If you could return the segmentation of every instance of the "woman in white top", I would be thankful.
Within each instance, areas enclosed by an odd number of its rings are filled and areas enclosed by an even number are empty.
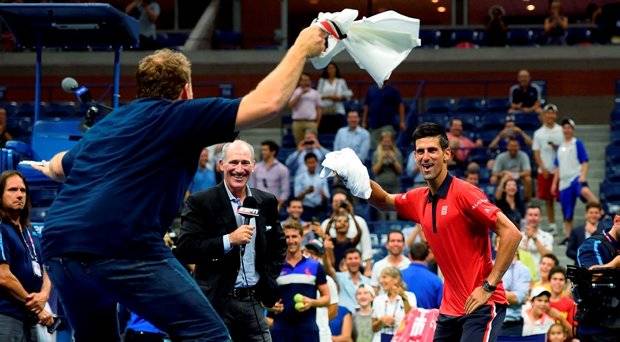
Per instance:
[[[335,113],[343,115],[346,114],[344,105],[344,101],[350,99],[353,93],[348,88],[345,80],[341,77],[339,69],[335,63],[331,62],[324,70],[319,80],[317,89],[321,97],[320,105],[323,113]]]
[[[414,294],[405,290],[406,286],[402,280],[400,272],[397,268],[389,266],[383,269],[380,275],[379,282],[384,292],[376,297],[373,301],[372,326],[374,333],[373,342],[391,341],[400,324],[410,309],[416,307],[416,298]]]

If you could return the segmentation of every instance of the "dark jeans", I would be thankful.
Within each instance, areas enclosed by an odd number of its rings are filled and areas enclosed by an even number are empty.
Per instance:
[[[34,325],[17,319],[10,316],[0,314],[0,341],[5,342],[36,342],[37,340],[36,333]]]
[[[233,341],[238,342],[250,341],[261,342],[272,342],[271,338],[264,314],[264,310],[261,304],[252,296],[247,296],[243,298],[237,298],[231,296],[227,298],[226,305],[218,311],[231,334]]]
[[[451,316],[440,314],[438,319],[434,337],[434,342],[446,342],[459,341],[464,342],[487,341],[496,341],[502,323],[505,317],[506,309],[506,305],[483,305],[468,315],[460,316]]]
[[[523,319],[516,321],[505,321],[503,322],[499,336],[522,336],[523,330]]]
[[[161,260],[129,260],[103,259],[87,261],[64,257],[50,259],[46,266],[53,284],[58,291],[67,316],[75,332],[75,341],[120,341],[117,314],[117,302],[123,305],[167,333],[176,341],[230,341],[230,337],[225,326],[193,279],[176,259],[172,258]]]

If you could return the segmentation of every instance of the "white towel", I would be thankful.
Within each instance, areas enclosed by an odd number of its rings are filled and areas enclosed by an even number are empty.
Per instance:
[[[346,148],[341,150],[328,153],[322,163],[323,168],[320,173],[322,178],[338,175],[343,181],[346,187],[350,190],[353,195],[367,200],[371,196],[370,180],[368,172],[366,168],[352,149]]]
[[[312,23],[322,28],[329,33],[327,48],[320,56],[310,59],[316,69],[322,69],[326,67],[335,55],[346,49],[361,69],[366,69],[380,88],[390,76],[393,70],[406,58],[413,48],[421,45],[419,34],[420,20],[404,16],[394,11],[387,11],[370,17],[357,20],[358,10],[346,9],[340,12],[328,13],[322,11]]]

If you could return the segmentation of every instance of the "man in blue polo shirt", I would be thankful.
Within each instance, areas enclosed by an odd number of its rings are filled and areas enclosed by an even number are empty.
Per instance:
[[[236,129],[248,128],[273,117],[288,102],[307,59],[317,55],[324,49],[325,34],[317,27],[310,27],[303,30],[280,64],[248,94],[241,99],[232,100],[220,98],[193,99],[190,61],[180,53],[161,49],[141,60],[136,74],[138,98],[113,112],[92,127],[71,150],[57,154],[49,163],[38,169],[55,180],[67,180],[49,211],[43,233],[43,256],[78,341],[119,341],[116,313],[117,301],[170,335],[175,340],[210,341],[229,341],[230,337],[226,328],[196,283],[164,244],[162,237],[176,215],[184,194],[196,170],[196,162],[202,147],[234,139]]]
[[[287,252],[285,263],[277,280],[279,287],[280,300],[273,309],[273,323],[271,334],[274,342],[287,342],[291,341],[306,342],[319,342],[319,332],[316,323],[316,308],[329,306],[329,290],[324,269],[318,261],[303,256],[301,245],[303,234],[303,228],[297,224],[285,224],[283,227],[287,245]],[[303,306],[299,310],[296,306],[295,296],[301,294]],[[321,297],[316,298],[317,289]]]
[[[402,277],[407,286],[407,289],[415,294],[417,301],[417,306],[422,308],[429,309],[440,308],[443,290],[443,284],[440,278],[434,273],[429,270],[426,262],[429,252],[428,245],[424,242],[419,242],[411,245],[410,251],[411,263],[407,268],[402,271]]]
[[[41,251],[36,235],[31,229],[29,221],[30,200],[25,179],[21,174],[15,171],[5,171],[0,176],[0,187],[2,195],[0,214],[0,341],[37,341],[34,327],[37,322],[47,325],[53,324],[53,318],[51,314],[45,307],[51,288],[50,280],[41,266]]]

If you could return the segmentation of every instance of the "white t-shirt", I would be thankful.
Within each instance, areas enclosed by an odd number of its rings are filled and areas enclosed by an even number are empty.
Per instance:
[[[382,333],[395,335],[396,330],[406,315],[405,310],[404,303],[401,297],[397,296],[394,300],[390,301],[386,293],[377,296],[373,301],[372,307],[373,309],[372,314],[372,318],[379,318],[388,315],[394,317],[394,325],[391,327],[385,327],[373,334],[373,342],[380,342]],[[408,291],[404,291],[411,308],[417,307],[417,301],[414,293]]]
[[[319,330],[320,342],[331,342],[332,340],[331,331],[329,325],[328,307],[320,307],[316,309],[316,323]],[[330,275],[326,275],[327,283],[329,290],[330,301],[329,304],[338,304],[338,289],[336,284],[334,280]],[[317,290],[317,298],[320,297],[320,293]]]
[[[522,336],[525,336],[541,334],[547,334],[549,329],[555,322],[551,317],[545,314],[539,319],[534,321],[530,318],[524,305],[522,313],[523,321],[524,319],[523,325]]]
[[[544,166],[547,170],[551,171],[555,170],[554,162],[556,157],[556,151],[552,145],[548,143],[550,142],[557,147],[563,143],[563,135],[561,126],[557,124],[554,124],[553,129],[543,125],[542,127],[535,131],[533,139],[532,150],[536,151],[540,151],[540,155]]]
[[[367,260],[372,259],[373,252],[371,243],[369,230],[365,219],[355,214],[355,219],[359,225],[362,233],[360,241],[356,247],[361,253],[362,260]],[[357,231],[353,217],[349,214],[349,227],[347,233],[347,238],[352,239],[357,235]],[[325,232],[330,219],[325,219],[321,224],[321,227]],[[330,233],[331,237],[334,238],[336,237],[336,230],[332,229]]]
[[[319,80],[317,89],[321,96],[335,96],[344,97],[346,100],[352,96],[352,92],[348,88],[345,80],[340,78],[336,78],[332,84],[328,79],[320,78]],[[340,101],[335,101],[328,99],[321,99],[321,107],[334,110],[336,113],[344,115],[345,114],[344,99]]]
[[[388,255],[373,265],[371,281],[371,285],[375,287],[379,287],[379,278],[382,271],[387,267],[391,266],[388,260],[389,256]],[[408,267],[411,262],[408,257],[402,256],[402,257],[397,268],[402,271]]]
[[[533,239],[528,239],[525,230],[522,234],[522,239],[519,246],[520,249],[523,249],[529,252],[536,263],[537,266],[542,256],[540,254]],[[544,231],[539,228],[537,234],[535,235],[537,239],[539,239],[545,248],[552,252],[553,248],[553,235],[550,233]]]

